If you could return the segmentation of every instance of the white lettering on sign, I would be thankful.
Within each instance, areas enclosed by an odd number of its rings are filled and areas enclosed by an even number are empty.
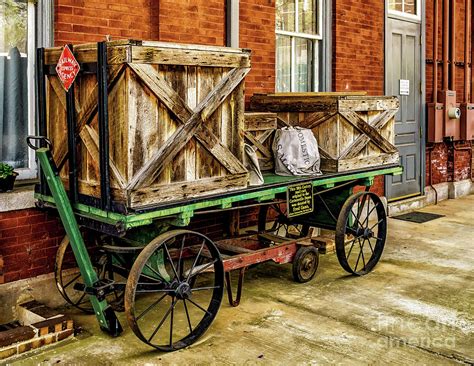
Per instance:
[[[402,95],[409,95],[410,93],[410,81],[405,79],[400,79],[399,82],[399,94]]]

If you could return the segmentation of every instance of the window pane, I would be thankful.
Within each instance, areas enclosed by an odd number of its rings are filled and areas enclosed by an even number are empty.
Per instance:
[[[317,34],[317,11],[316,0],[299,0],[298,7],[298,32],[302,33],[313,34]]]
[[[410,14],[415,15],[417,14],[416,9],[416,0],[405,0],[404,3],[404,12]]]
[[[295,31],[295,0],[276,0],[276,29],[278,30],[291,31]]]
[[[311,40],[300,38],[296,38],[296,59],[295,82],[295,92],[304,92],[312,90],[312,79],[313,75],[312,71],[313,63],[313,41]]]
[[[403,0],[389,0],[389,8],[390,10],[394,10],[402,12],[403,10]]]
[[[291,39],[287,36],[277,35],[276,46],[276,90],[279,92],[286,92],[291,91]]]
[[[27,47],[28,3],[24,1],[5,0],[0,2],[0,26],[2,31],[0,35],[0,161],[6,162],[17,168],[27,166],[28,160],[27,148],[25,144],[28,122],[28,102]]]

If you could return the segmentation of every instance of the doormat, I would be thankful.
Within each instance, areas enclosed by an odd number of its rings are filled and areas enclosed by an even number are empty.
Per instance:
[[[414,211],[408,213],[396,216],[391,217],[399,220],[407,221],[415,223],[423,223],[442,217],[446,216],[444,215],[422,212]]]

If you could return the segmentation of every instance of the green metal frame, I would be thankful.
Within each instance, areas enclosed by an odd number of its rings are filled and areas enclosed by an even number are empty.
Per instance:
[[[36,155],[51,192],[63,225],[70,241],[70,244],[79,267],[80,272],[84,281],[85,287],[91,289],[101,283],[93,267],[85,245],[70,202],[49,149],[47,148],[40,148],[36,150]],[[94,295],[88,294],[100,327],[112,335],[118,335],[122,329],[112,309],[106,300],[100,300]]]
[[[150,212],[142,213],[123,214],[106,211],[86,205],[78,203],[72,206],[76,214],[102,223],[114,225],[120,225],[126,230],[137,227],[151,224],[154,220],[167,218],[173,221],[173,225],[178,226],[187,226],[196,211],[209,208],[220,208],[224,209],[232,207],[233,204],[241,201],[254,200],[261,202],[269,201],[274,199],[276,195],[286,193],[287,188],[286,184],[290,184],[295,183],[295,178],[272,175],[265,175],[265,184],[258,190],[247,193],[240,191],[235,194],[221,198],[212,198],[202,201],[193,203],[185,202],[179,205],[169,208],[158,208]],[[395,167],[384,168],[363,172],[357,172],[324,178],[322,177],[315,178],[311,181],[314,187],[321,187],[325,189],[333,187],[341,183],[356,180],[362,185],[371,185],[375,176],[382,175],[397,175],[402,174],[402,167],[397,166]],[[57,207],[58,205],[54,197],[37,194],[34,196],[39,200],[46,202]],[[276,187],[266,187],[273,184],[283,184]]]

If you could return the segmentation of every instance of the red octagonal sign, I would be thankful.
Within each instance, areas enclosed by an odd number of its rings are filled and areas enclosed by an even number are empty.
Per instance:
[[[80,69],[80,66],[69,47],[65,45],[57,64],[56,71],[61,82],[64,88],[67,92],[73,83]]]

